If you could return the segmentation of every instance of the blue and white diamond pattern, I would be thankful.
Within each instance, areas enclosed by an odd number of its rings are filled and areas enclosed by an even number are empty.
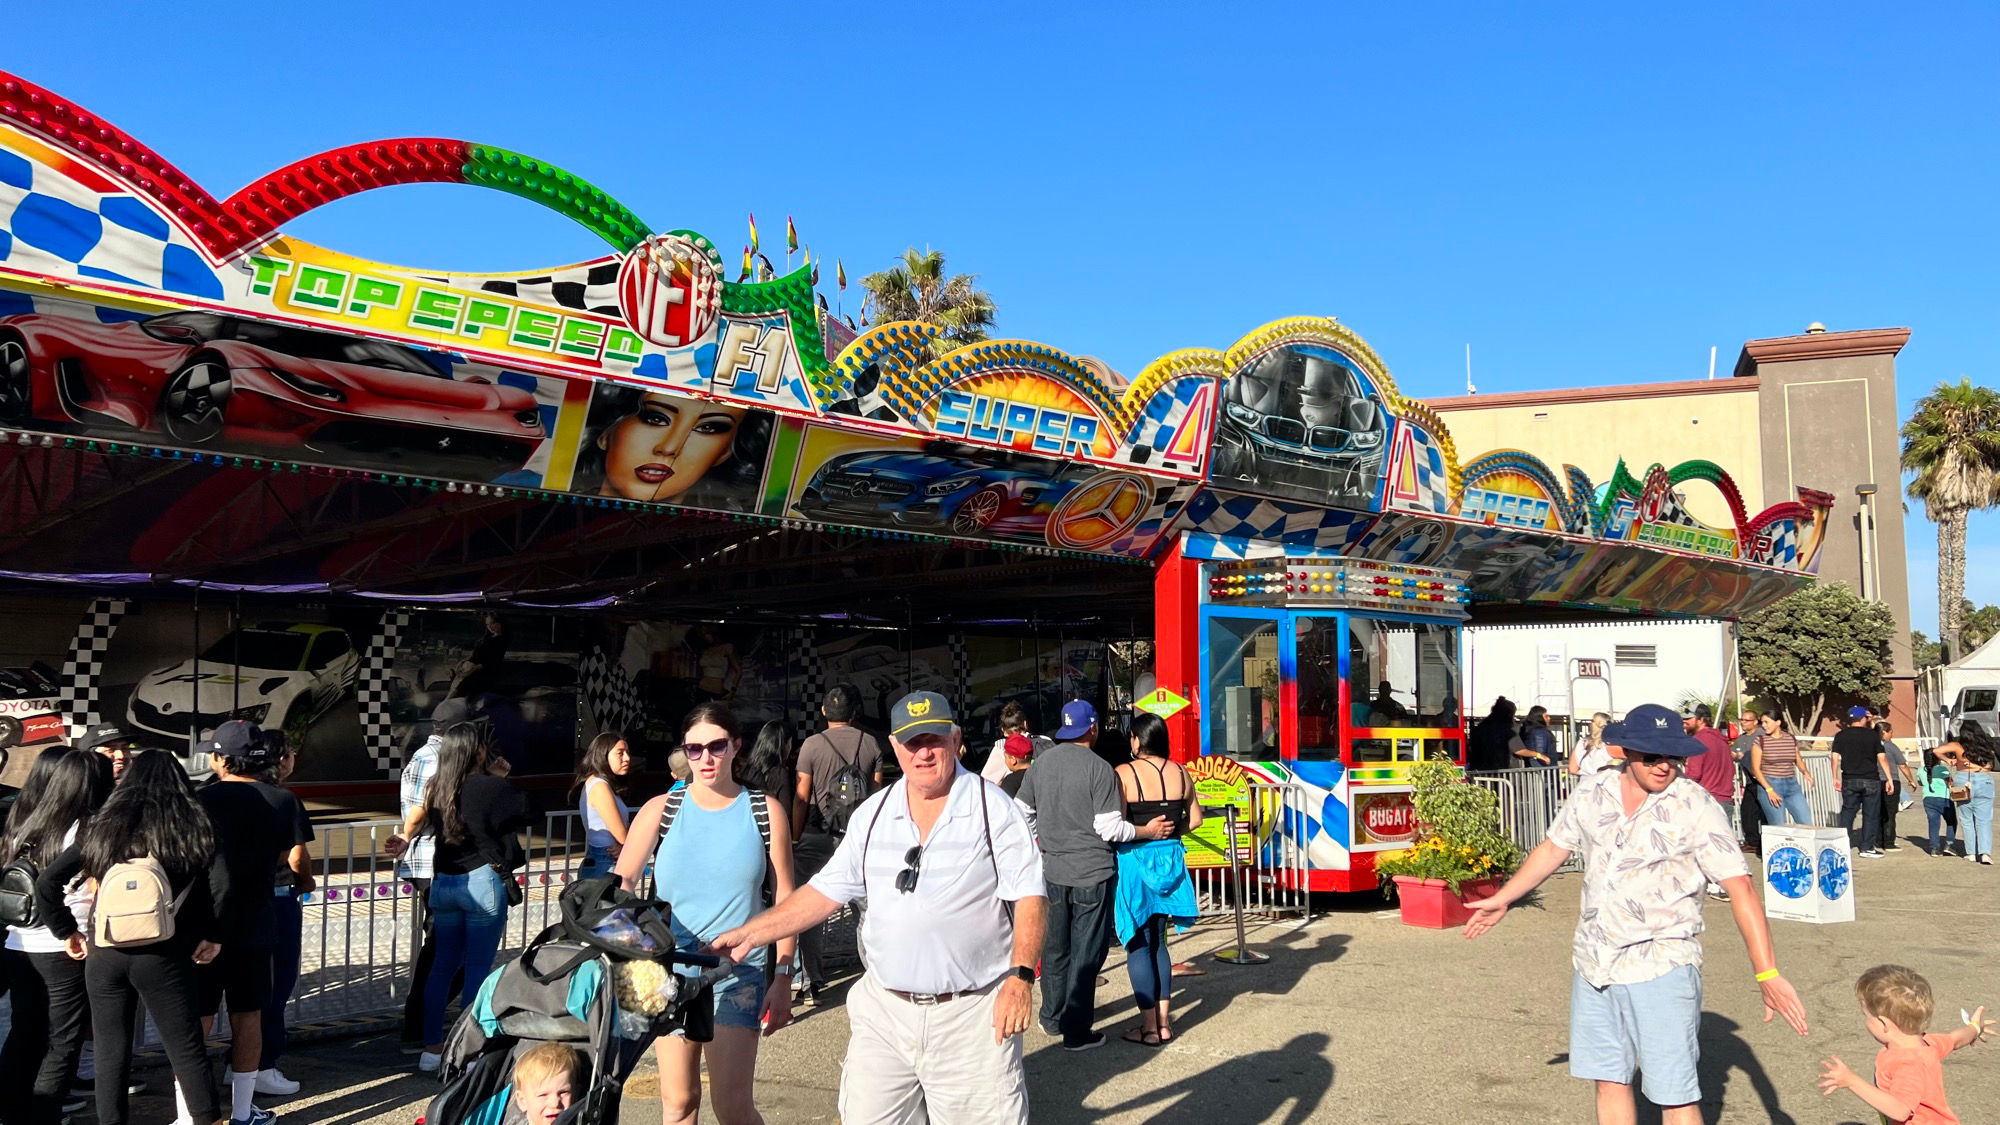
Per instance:
[[[1291,504],[1258,497],[1221,493],[1205,489],[1189,502],[1183,523],[1192,527],[1182,549],[1188,553],[1210,558],[1237,558],[1260,557],[1259,546],[1280,548],[1289,557],[1306,557],[1339,552],[1366,532],[1376,518],[1369,514]]]
[[[80,278],[220,300],[224,294],[224,284],[188,235],[149,203],[133,194],[99,192],[21,154],[0,145],[0,264],[27,272]]]

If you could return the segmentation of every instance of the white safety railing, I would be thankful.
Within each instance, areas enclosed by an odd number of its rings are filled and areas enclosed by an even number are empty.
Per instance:
[[[1203,917],[1225,917],[1233,914],[1239,893],[1245,913],[1272,916],[1286,914],[1309,916],[1308,867],[1303,832],[1306,821],[1306,795],[1298,787],[1281,783],[1250,783],[1247,809],[1238,816],[1233,844],[1238,866],[1191,866],[1188,872],[1195,888],[1199,914]],[[1226,813],[1211,806],[1204,811],[1205,818],[1222,818]]]

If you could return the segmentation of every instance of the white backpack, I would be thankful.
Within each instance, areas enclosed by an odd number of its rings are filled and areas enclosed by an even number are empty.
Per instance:
[[[98,882],[93,918],[94,943],[100,947],[119,948],[149,945],[171,939],[175,932],[175,915],[193,886],[175,896],[165,867],[154,857],[143,856],[114,864]]]

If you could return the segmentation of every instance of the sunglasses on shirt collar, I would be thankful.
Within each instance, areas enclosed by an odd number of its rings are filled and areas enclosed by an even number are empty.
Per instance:
[[[913,846],[907,851],[904,859],[906,869],[898,873],[894,885],[898,891],[905,894],[913,893],[918,882],[922,852],[921,846]]]

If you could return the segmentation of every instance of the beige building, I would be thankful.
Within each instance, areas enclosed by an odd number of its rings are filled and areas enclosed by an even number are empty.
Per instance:
[[[1711,460],[1731,475],[1750,515],[1795,496],[1800,486],[1831,493],[1835,499],[1830,535],[1821,552],[1819,579],[1842,581],[1886,604],[1898,622],[1893,651],[1895,686],[1892,713],[1904,729],[1913,729],[1908,587],[1899,460],[1895,357],[1911,334],[1904,328],[1830,332],[1816,325],[1801,335],[1747,341],[1730,376],[1705,380],[1454,397],[1427,401],[1449,427],[1461,458],[1504,447],[1527,451],[1558,470],[1574,464],[1600,484],[1611,477],[1621,456],[1636,477],[1653,463]],[[1718,527],[1731,524],[1726,506],[1711,489],[1693,486],[1686,491],[1691,514]],[[1872,517],[1864,527],[1862,489],[1875,489],[1865,504]]]

